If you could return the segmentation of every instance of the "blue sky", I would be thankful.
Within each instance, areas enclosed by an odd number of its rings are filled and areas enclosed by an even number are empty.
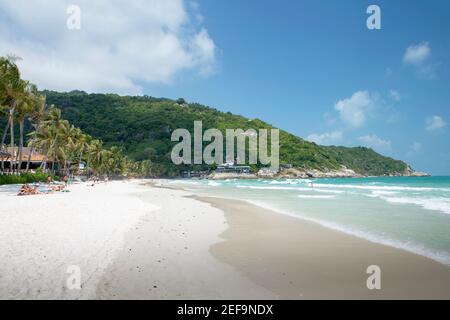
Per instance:
[[[238,4],[227,1],[203,1],[201,7],[206,25],[219,50],[219,73],[205,80],[182,76],[177,87],[149,88],[149,92],[172,97],[178,96],[216,106],[220,109],[263,119],[302,137],[308,137],[315,133],[324,142],[348,145],[369,145],[381,152],[409,162],[418,170],[427,170],[437,174],[450,174],[449,127],[425,130],[428,117],[439,116],[446,122],[450,117],[450,71],[449,67],[450,49],[450,3],[444,1],[242,1]],[[374,98],[373,106],[366,112],[366,122],[355,128],[343,122],[335,106],[338,101],[350,98],[357,91],[366,91]],[[408,47],[427,43],[431,53],[422,65],[416,66],[403,60]],[[382,30],[368,30],[366,26],[366,10],[369,4],[379,4],[382,15]],[[328,140],[323,133],[330,133]]]
[[[81,7],[82,27],[78,33],[54,26],[65,24],[66,15],[63,1],[37,8],[32,5],[14,4],[1,0],[0,28],[7,31],[0,35],[0,54],[16,53],[22,57],[23,74],[43,88],[59,90],[83,89],[89,92],[110,92],[138,94],[176,98],[180,97],[253,118],[259,118],[302,137],[322,143],[352,146],[367,145],[380,152],[408,162],[416,169],[438,174],[450,174],[449,128],[447,124],[450,120],[450,1],[440,1],[356,1],[312,0],[308,1],[226,0],[203,1],[159,0],[144,1],[141,7],[125,6],[114,1],[107,9],[101,7],[102,0],[95,8],[89,1],[68,1]],[[369,30],[366,26],[367,8],[371,3],[381,7],[382,30]]]

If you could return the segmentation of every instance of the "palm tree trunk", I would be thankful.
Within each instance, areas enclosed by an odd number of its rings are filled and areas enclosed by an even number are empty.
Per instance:
[[[18,171],[21,172],[22,161],[23,149],[24,140],[23,136],[24,130],[24,119],[21,119],[19,123],[20,141],[19,145],[18,158]]]
[[[91,177],[90,176],[89,163],[90,165],[89,161],[90,163],[90,151],[88,151],[87,158],[86,168],[87,172],[87,178]]]
[[[48,157],[49,159],[48,154],[46,154],[44,160],[41,164],[41,167],[46,174],[47,171],[47,167]]]
[[[0,145],[1,163],[1,169],[4,170],[4,161],[5,159],[2,153],[3,148],[5,145],[5,151],[7,154],[7,148],[5,143],[7,134],[9,127],[10,123],[11,122],[7,121],[2,137],[1,143]]]
[[[13,173],[14,171],[14,167],[13,169],[14,163],[14,153],[15,155],[14,146],[14,114],[16,105],[15,101],[14,101],[10,110],[9,118],[10,124],[10,140],[11,152],[10,165],[10,169]]]
[[[44,172],[47,172],[47,165],[49,158],[49,152],[56,143],[56,136],[53,142],[49,147],[49,148],[46,153],[44,161],[41,165],[42,168],[43,166]],[[50,170],[53,170],[55,158],[53,160],[51,168],[49,167]]]
[[[26,172],[29,172],[29,169],[31,161],[32,156],[34,152],[34,147],[30,147],[30,151],[28,157],[26,168]]]
[[[26,169],[26,172],[29,172],[29,168],[30,166],[33,153],[34,153],[35,148],[32,144],[32,146],[30,146],[30,150],[28,157]],[[31,140],[31,141],[35,141],[36,140],[37,132],[38,129],[40,124],[40,120],[37,120],[35,124],[33,125],[34,129],[33,137]],[[41,166],[42,168],[42,164],[41,162]],[[30,145],[30,143],[28,144]]]

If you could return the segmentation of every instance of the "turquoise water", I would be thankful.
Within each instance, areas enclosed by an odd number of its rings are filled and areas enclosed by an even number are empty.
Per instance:
[[[428,257],[450,266],[450,177],[377,177],[376,178],[326,179],[232,180],[219,181],[197,180],[177,180],[172,182],[188,190],[192,190],[206,195],[245,200],[257,205],[287,214],[319,223],[327,227],[351,234],[376,242],[407,250]]]

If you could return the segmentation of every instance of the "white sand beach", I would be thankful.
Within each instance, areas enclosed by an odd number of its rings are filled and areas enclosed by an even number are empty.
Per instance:
[[[102,183],[91,187],[86,184],[70,185],[71,192],[19,197],[11,193],[0,193],[0,243],[0,299],[96,299],[119,298],[135,299],[144,298],[249,298],[271,298],[270,292],[252,283],[228,265],[218,262],[208,251],[210,245],[220,241],[219,235],[227,228],[223,213],[207,204],[183,196],[190,195],[186,192],[139,185],[141,181]],[[82,290],[67,288],[68,266],[79,266],[81,273]]]
[[[90,298],[95,297],[96,286],[104,270],[123,245],[124,233],[135,225],[142,216],[158,207],[130,196],[140,190],[137,185],[119,182],[90,186],[85,184],[71,185],[69,193],[58,193],[20,197],[10,194],[0,193],[0,244],[0,299],[49,299],[54,298],[63,299]],[[74,265],[80,268],[82,275],[82,290],[67,290],[66,281],[69,275],[68,267]]]
[[[0,299],[247,299],[384,298],[450,298],[450,268],[427,258],[327,229],[321,226],[259,208],[243,202],[208,198],[199,198],[186,191],[162,187],[165,181],[136,181],[102,183],[92,187],[85,184],[70,185],[70,192],[21,197],[0,191]],[[383,290],[375,292],[366,288],[366,266],[373,263],[380,263],[384,273]],[[68,289],[67,284],[69,266],[79,266],[81,273],[82,289]]]

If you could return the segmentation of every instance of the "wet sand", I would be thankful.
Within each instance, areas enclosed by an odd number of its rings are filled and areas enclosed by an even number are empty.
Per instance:
[[[287,299],[450,299],[450,267],[441,264],[430,259],[401,250],[372,242],[323,227],[317,224],[280,214],[240,201],[208,197],[197,198],[224,211],[229,228],[220,235],[225,240],[211,246],[210,251],[217,259],[235,268],[256,284],[267,289],[278,298]],[[369,276],[366,272],[369,265],[378,265],[381,269],[381,290],[369,290],[366,283]]]

